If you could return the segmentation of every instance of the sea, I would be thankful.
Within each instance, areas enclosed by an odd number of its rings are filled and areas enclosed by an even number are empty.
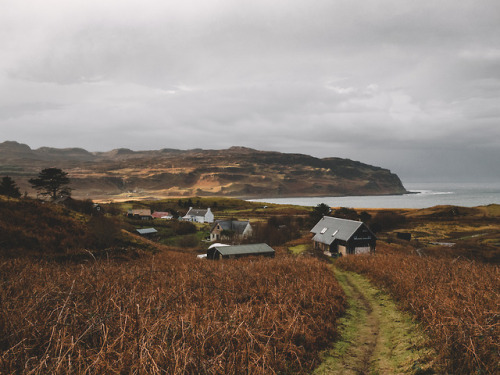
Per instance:
[[[493,204],[500,204],[500,182],[479,183],[475,182],[456,183],[434,182],[427,182],[423,183],[403,183],[406,189],[411,194],[397,195],[371,196],[313,197],[273,198],[252,199],[251,201],[267,203],[299,205],[304,206],[316,206],[322,202],[332,207],[371,208],[425,208],[440,205],[450,205],[466,207],[472,207]]]

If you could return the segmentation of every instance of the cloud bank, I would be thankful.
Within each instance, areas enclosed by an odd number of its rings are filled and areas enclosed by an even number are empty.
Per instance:
[[[393,0],[343,1],[235,1],[225,0],[189,1],[47,0],[5,0],[0,6],[0,140],[14,140],[36,146],[81,147],[97,152],[125,146],[134,150],[168,148],[223,148],[238,145],[260,149],[304,153],[322,157],[339,156],[387,167],[407,179],[497,180],[500,175],[500,3],[495,0],[473,1],[403,1]]]

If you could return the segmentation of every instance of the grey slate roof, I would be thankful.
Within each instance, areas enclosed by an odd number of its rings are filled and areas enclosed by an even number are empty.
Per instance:
[[[235,255],[250,254],[273,253],[276,251],[268,245],[264,243],[259,244],[252,244],[229,246],[214,246],[217,251],[222,255]]]
[[[359,228],[364,225],[363,222],[324,216],[313,228],[311,232],[315,234],[313,238],[314,241],[330,245],[336,239],[344,241],[348,241]]]
[[[187,212],[186,216],[205,216],[207,214],[208,210],[206,209],[191,209]]]
[[[145,228],[143,229],[137,229],[137,232],[142,235],[145,234],[150,234],[157,233],[157,230],[153,228]]]
[[[218,224],[224,230],[233,231],[237,234],[242,234],[249,223],[249,221],[226,220],[225,220],[217,220],[214,224],[211,229],[212,232],[216,227]]]

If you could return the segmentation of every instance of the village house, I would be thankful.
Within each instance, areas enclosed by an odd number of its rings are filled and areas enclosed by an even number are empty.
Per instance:
[[[252,228],[249,221],[227,220],[216,220],[212,226],[210,232],[210,240],[211,242],[224,239],[241,239],[250,237],[252,234]]]
[[[257,256],[274,257],[276,251],[268,245],[264,243],[254,244],[240,245],[230,246],[222,244],[215,244],[210,246],[207,252],[207,258],[212,260],[225,259],[233,259],[243,257],[253,256]]]
[[[186,221],[196,222],[203,223],[213,223],[214,221],[214,216],[210,208],[204,209],[194,209],[190,207],[188,212],[187,213],[182,219]]]
[[[371,231],[363,222],[324,216],[314,227],[311,231],[314,235],[313,240],[315,249],[321,249],[325,254],[332,255],[341,255],[370,253],[375,251],[376,243],[376,237]]]
[[[130,218],[138,219],[143,220],[152,220],[152,216],[151,211],[150,209],[130,209],[127,216]]]
[[[156,211],[152,213],[152,217],[155,219],[167,219],[169,220],[173,218],[173,216],[168,212],[167,212]]]

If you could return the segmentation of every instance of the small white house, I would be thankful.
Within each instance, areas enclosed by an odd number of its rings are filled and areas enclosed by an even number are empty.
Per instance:
[[[182,219],[186,221],[189,221],[203,223],[213,223],[214,221],[214,216],[210,208],[204,209],[193,209],[191,206],[189,210],[187,213]]]

